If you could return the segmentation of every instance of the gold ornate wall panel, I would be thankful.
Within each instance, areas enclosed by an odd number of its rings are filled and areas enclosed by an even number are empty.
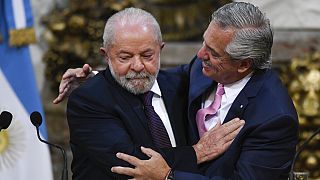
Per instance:
[[[156,17],[162,29],[163,36],[166,41],[196,40],[201,39],[203,33],[209,23],[210,18],[213,11],[224,4],[232,1],[228,0],[219,0],[221,1],[204,0],[198,1],[200,0],[135,0],[134,3],[135,6],[146,10],[152,14]]]
[[[69,0],[69,6],[62,8],[54,8],[51,13],[42,18],[42,22],[47,28],[43,36],[48,45],[48,50],[42,58],[46,65],[46,77],[51,83],[51,87],[53,91],[57,90],[63,72],[64,72],[71,67],[81,67],[84,63],[88,63],[95,67],[96,66],[101,63],[101,58],[99,54],[99,48],[102,43],[102,35],[106,19],[111,15],[119,10],[131,5],[129,0],[116,1],[114,0],[85,0],[81,1],[75,0]]]
[[[56,92],[62,73],[71,67],[81,67],[85,62],[95,67],[104,63],[99,53],[99,48],[102,43],[102,36],[106,20],[114,13],[124,8],[132,6],[139,7],[148,11],[154,15],[159,22],[163,35],[165,41],[173,41],[200,40],[205,29],[209,22],[211,13],[220,6],[231,1],[227,0],[214,1],[210,0],[85,0],[81,1],[77,0],[69,0],[68,6],[63,8],[54,8],[51,13],[42,18],[42,22],[47,28],[43,36],[47,42],[49,47],[43,58],[46,65],[46,77],[51,83],[51,89]]]
[[[300,133],[299,146],[309,138],[316,129],[320,128],[320,60],[320,52],[316,52],[314,53],[308,54],[303,58],[293,58],[290,66],[283,66],[281,75],[284,82],[287,86],[290,94],[293,99],[294,103],[299,115]],[[295,167],[295,171],[309,171],[311,179],[320,179],[320,135],[317,135],[310,143],[304,151],[302,151]]]

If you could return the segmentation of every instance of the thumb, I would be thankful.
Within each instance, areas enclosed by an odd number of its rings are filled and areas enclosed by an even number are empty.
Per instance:
[[[158,154],[157,152],[149,148],[144,148],[146,147],[141,146],[141,151],[149,157],[151,158],[152,157]]]

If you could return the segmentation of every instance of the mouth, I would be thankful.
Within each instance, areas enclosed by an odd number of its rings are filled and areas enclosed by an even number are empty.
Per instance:
[[[146,77],[134,77],[130,78],[126,78],[129,80],[144,80],[149,78]]]
[[[206,68],[207,69],[212,67],[212,65],[210,61],[208,60],[203,60],[202,64],[203,68]]]

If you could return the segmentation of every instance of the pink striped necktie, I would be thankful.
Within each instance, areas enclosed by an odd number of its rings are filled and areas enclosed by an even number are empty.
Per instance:
[[[199,135],[200,139],[203,135],[207,130],[205,126],[205,122],[208,118],[209,117],[215,115],[218,110],[220,107],[223,94],[225,93],[223,84],[219,84],[216,91],[215,95],[214,100],[208,107],[199,109],[196,115],[196,119]]]

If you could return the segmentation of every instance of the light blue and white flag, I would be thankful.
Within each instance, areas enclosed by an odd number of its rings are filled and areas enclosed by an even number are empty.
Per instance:
[[[11,112],[13,116],[12,122],[8,129],[0,132],[0,180],[52,180],[52,166],[48,146],[40,142],[37,138],[36,130],[30,121],[29,115],[34,111],[38,111],[43,115],[43,111],[35,80],[28,44],[34,41],[34,31],[32,27],[33,23],[32,18],[32,13],[29,0],[0,0],[0,33],[1,37],[0,42],[0,113],[4,110]],[[47,137],[45,123],[40,126],[40,134],[45,140]]]

